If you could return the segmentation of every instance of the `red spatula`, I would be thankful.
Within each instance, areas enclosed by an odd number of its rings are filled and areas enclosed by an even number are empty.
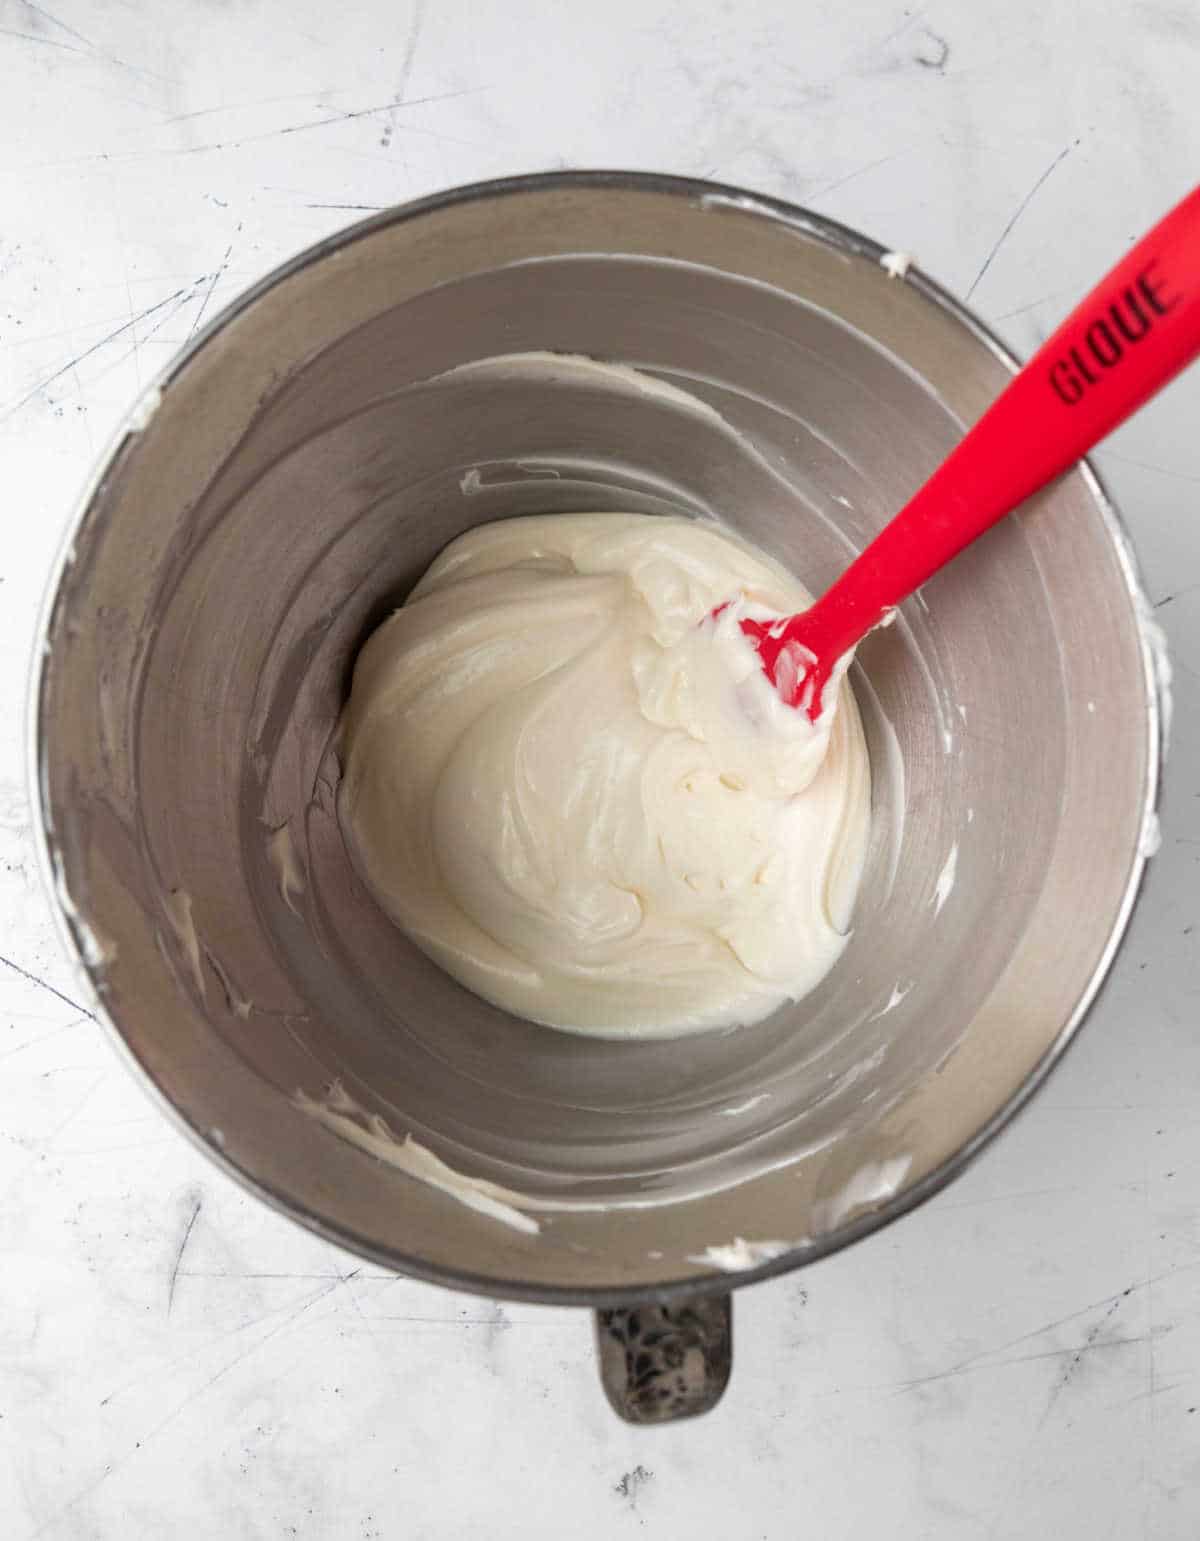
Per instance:
[[[934,474],[811,609],[774,623],[742,618],[741,630],[754,641],[765,671],[784,699],[816,720],[822,710],[822,693],[836,664],[897,605],[997,521],[1070,466],[1168,382],[1200,352],[1200,189],[1195,189],[1114,267],[1015,377]]]

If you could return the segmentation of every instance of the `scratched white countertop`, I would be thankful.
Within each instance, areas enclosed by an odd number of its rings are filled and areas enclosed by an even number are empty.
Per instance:
[[[811,0],[348,0],[0,0],[0,1535],[7,1541],[329,1538],[721,1537],[721,1541],[1191,1538],[1200,1533],[1200,378],[1180,380],[1096,457],[1133,530],[1150,594],[1174,649],[1176,714],[1159,853],[1109,988],[1064,1064],[1017,1124],[938,1200],[850,1252],[737,1297],[735,1377],[721,1407],[704,1420],[649,1432],[623,1427],[602,1401],[586,1312],[494,1304],[399,1279],[352,1259],[270,1212],[215,1171],[157,1114],[82,1009],[50,922],[31,847],[21,707],[38,599],[69,508],[123,409],[198,325],[285,257],[374,209],[459,182],[533,169],[617,165],[705,175],[790,197],[906,250],[1028,352],[1089,282],[1195,179],[1200,159],[1200,11],[1188,0],[974,0],[973,4]]]

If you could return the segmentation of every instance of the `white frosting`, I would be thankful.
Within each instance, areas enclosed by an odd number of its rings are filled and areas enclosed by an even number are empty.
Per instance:
[[[877,1021],[901,1004],[913,987],[915,980],[902,987],[898,981],[893,988],[888,1000],[882,1008],[867,1019],[869,1021]]]
[[[290,827],[290,821],[285,821],[282,825],[272,830],[267,840],[267,851],[268,859],[276,875],[281,898],[293,913],[300,915],[292,896],[302,896],[306,890],[302,867],[297,854]]]
[[[911,254],[900,251],[887,251],[879,258],[880,264],[885,270],[890,278],[899,279],[906,277],[915,260]]]
[[[432,377],[432,381],[473,380],[554,382],[584,385],[592,384],[609,391],[619,390],[632,395],[653,399],[684,411],[692,416],[704,418],[728,432],[730,427],[715,409],[699,398],[666,381],[631,366],[595,359],[587,355],[552,352],[543,350],[494,355],[466,362]],[[459,487],[465,492],[480,491],[483,485],[482,474],[476,467],[477,479],[463,485],[473,476],[469,470]],[[559,473],[551,467],[537,466],[538,473],[556,480]],[[517,462],[528,467],[534,466],[532,462]]]
[[[939,914],[954,888],[956,880],[959,846],[955,840],[936,881],[934,894],[930,901],[935,910],[935,916]]]
[[[1173,671],[1166,634],[1140,588],[1133,591],[1141,637],[1148,653],[1160,704],[1163,753],[1169,748],[1173,709],[1172,687]]]
[[[161,388],[155,384],[148,388],[130,411],[127,421],[128,432],[137,434],[144,431],[149,425],[162,403],[163,395]]]
[[[537,1221],[536,1214],[597,1213],[613,1210],[647,1210],[713,1194],[736,1185],[743,1179],[736,1175],[683,1192],[660,1189],[626,1191],[621,1197],[548,1196],[519,1191],[455,1168],[408,1132],[396,1132],[381,1115],[360,1104],[336,1079],[318,1099],[297,1088],[292,1100],[294,1106],[335,1134],[378,1160],[515,1229],[534,1234],[552,1220]],[[762,1169],[770,1172],[813,1153],[818,1147],[811,1146]]]
[[[869,767],[857,709],[846,684],[830,689],[820,723],[783,704],[738,623],[743,614],[764,620],[806,607],[810,597],[778,564],[711,523],[643,515],[592,514],[519,518],[474,529],[443,552],[404,606],[378,629],[360,653],[345,721],[346,768],[338,808],[354,859],[382,906],[425,951],[466,986],[511,1012],[552,1026],[608,1036],[671,1036],[759,1019],[817,984],[841,953],[864,855],[869,818]]]
[[[871,769],[872,777],[890,782],[890,817],[888,831],[888,869],[882,892],[885,899],[891,896],[898,874],[902,852],[907,804],[906,778],[903,754],[895,728],[885,712],[877,694],[866,675],[859,673],[858,691],[865,694],[877,730],[875,756]]]
[[[795,1247],[808,1246],[807,1240],[791,1243],[783,1241],[749,1241],[737,1236],[731,1243],[710,1245],[703,1253],[688,1256],[687,1261],[715,1268],[725,1272],[739,1272],[752,1269],[779,1258]]]
[[[87,969],[94,971],[101,969],[114,960],[117,954],[116,944],[99,933],[90,925],[76,905],[69,891],[61,852],[55,849],[51,853],[55,889],[60,907],[70,923],[79,948],[80,956]],[[0,828],[23,828],[23,823],[11,822],[0,811]]]
[[[720,1116],[735,1117],[751,1110],[765,1101],[769,1100],[770,1094],[763,1092],[752,1096],[743,1102],[720,1109]]]
[[[367,1114],[338,1082],[333,1083],[324,1101],[316,1101],[299,1089],[293,1100],[295,1105],[347,1141],[469,1207],[526,1234],[538,1235],[540,1222],[521,1210],[531,1202],[527,1197],[496,1184],[457,1171],[408,1134],[400,1140],[379,1115]]]
[[[205,980],[201,964],[200,947],[192,915],[192,898],[186,890],[175,889],[164,899],[164,907],[180,947],[186,959],[198,993],[203,1000],[206,996]]]
[[[814,1227],[817,1234],[824,1235],[836,1230],[857,1211],[876,1209],[898,1193],[912,1163],[912,1156],[906,1153],[876,1162],[868,1163],[855,1172],[851,1179],[833,1197],[814,1206]]]

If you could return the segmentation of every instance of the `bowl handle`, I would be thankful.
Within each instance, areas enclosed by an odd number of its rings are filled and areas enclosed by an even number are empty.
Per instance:
[[[611,1406],[621,1419],[634,1424],[658,1423],[695,1416],[711,1409],[719,1401],[728,1383],[732,1362],[732,1316],[730,1295],[700,1297],[671,1305],[649,1302],[596,1312],[596,1322],[601,1381]]]

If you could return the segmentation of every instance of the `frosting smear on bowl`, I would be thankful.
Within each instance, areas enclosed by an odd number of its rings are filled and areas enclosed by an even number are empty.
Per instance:
[[[600,1036],[661,1038],[756,1021],[814,988],[842,952],[868,840],[871,777],[859,715],[847,681],[842,678],[818,724],[781,701],[737,621],[789,615],[812,600],[785,568],[713,522],[638,514],[597,513],[527,517],[481,526],[458,538],[438,557],[405,603],[369,637],[357,660],[345,715],[339,817],[356,866],[385,911],[425,952],[464,985],[507,1011],[548,1026]]]

